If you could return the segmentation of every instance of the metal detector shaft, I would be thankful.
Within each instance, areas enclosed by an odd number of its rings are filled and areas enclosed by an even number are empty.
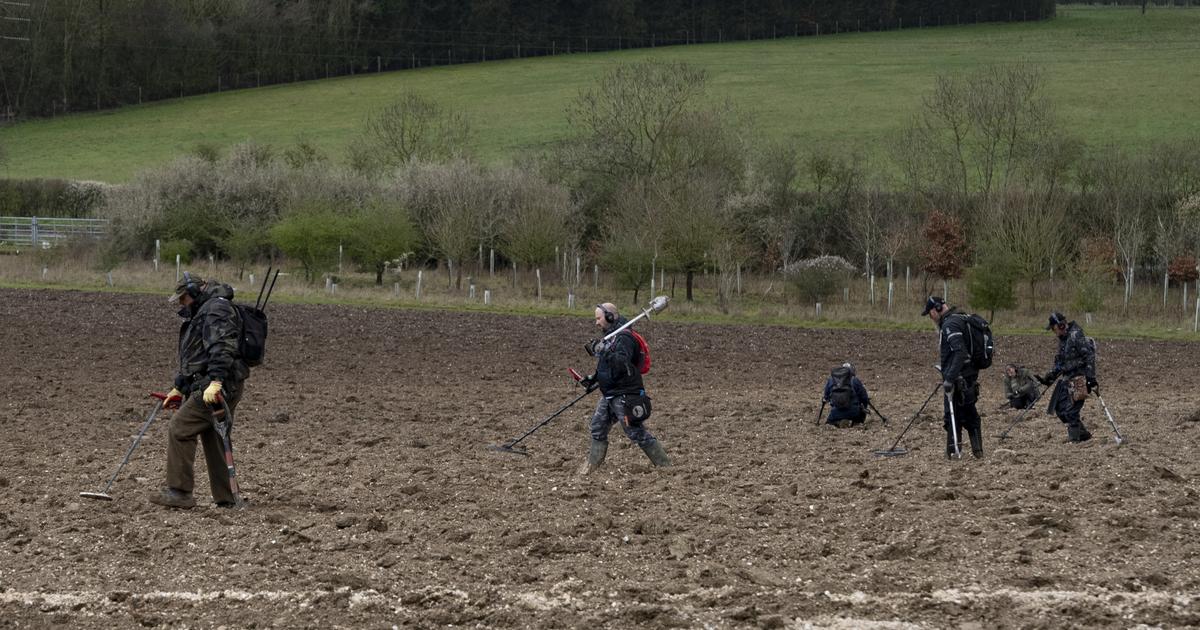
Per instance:
[[[261,310],[265,310],[266,307],[273,292],[273,289],[276,283],[280,271],[276,269],[271,281],[270,285],[267,289],[267,291],[262,303],[261,307],[257,307]]]
[[[820,426],[823,413],[826,404],[826,400],[822,400],[821,406],[816,419],[816,426]]]
[[[909,421],[906,426],[898,436],[893,444],[888,450],[891,451],[896,449],[900,441],[923,411],[942,386],[939,382],[929,395]]]
[[[889,422],[888,418],[883,415],[874,405],[873,403],[868,403],[868,407],[880,418],[883,425],[887,426]]]
[[[961,458],[961,453],[959,447],[958,431],[956,422],[955,411],[953,400],[953,392],[947,392],[945,396],[950,413],[950,434],[949,439],[953,440],[955,458]]]
[[[587,388],[584,392],[539,423],[522,435],[503,445],[503,448],[510,449],[541,428],[545,426],[555,418],[577,403],[592,392],[594,388]]]
[[[998,437],[999,440],[1007,439],[1009,432],[1018,424],[1022,421],[1029,411],[1033,409],[1044,394],[1051,386],[1048,385],[1040,391],[1033,401],[1021,412],[1013,422],[1009,424],[1006,428]]]
[[[617,329],[605,335],[601,340],[608,341],[642,318],[648,318],[652,314],[656,314],[667,308],[669,301],[668,296],[658,296],[652,299],[648,309],[643,309],[641,313],[628,321],[623,325]]]
[[[115,480],[148,430],[151,424],[163,407],[165,401],[161,398],[157,403],[152,411],[142,425],[137,435],[116,470],[106,484],[101,492],[97,493],[81,493],[81,496],[85,496],[93,498],[109,498],[107,494]]]
[[[1103,399],[1097,391],[1096,395],[1100,402],[1103,410],[1114,432],[1116,444],[1120,444],[1124,441],[1121,435],[1113,417]]]

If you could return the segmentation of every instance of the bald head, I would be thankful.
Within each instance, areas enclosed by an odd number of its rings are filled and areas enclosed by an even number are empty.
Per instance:
[[[606,330],[612,322],[616,321],[619,315],[617,308],[613,303],[606,302],[597,305],[594,312],[595,324],[598,329],[602,331]]]

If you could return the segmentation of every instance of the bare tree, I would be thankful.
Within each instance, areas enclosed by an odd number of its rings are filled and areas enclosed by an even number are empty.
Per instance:
[[[1009,189],[995,201],[987,218],[989,236],[992,245],[1001,249],[1003,261],[1010,267],[1015,278],[1027,284],[1030,310],[1036,309],[1036,284],[1055,268],[1061,269],[1069,258],[1070,246],[1074,236],[1068,229],[1065,207],[1059,204],[1042,204],[1037,196],[1023,189]]]
[[[441,161],[463,154],[470,136],[470,124],[464,115],[416,93],[405,93],[394,101],[370,112],[365,121],[362,133],[351,149],[351,164],[361,171],[378,172],[391,169],[415,159],[426,161]]]
[[[1095,230],[1109,233],[1121,262],[1121,269],[1125,284],[1124,289],[1123,306],[1126,310],[1134,292],[1136,271],[1152,228],[1146,214],[1149,205],[1147,175],[1144,163],[1125,154],[1115,147],[1106,147],[1084,162],[1079,174],[1080,190],[1085,200],[1091,205]]]
[[[501,210],[497,215],[504,218],[500,226],[500,234],[503,240],[502,250],[511,260],[530,265],[539,265],[554,261],[556,246],[577,239],[576,223],[572,220],[574,208],[566,189],[546,181],[534,174],[515,168],[509,168],[498,173],[497,180],[501,189],[496,207]]]
[[[439,165],[411,162],[401,174],[402,193],[407,207],[412,209],[414,216],[433,250],[440,254],[447,263],[455,267],[455,288],[461,289],[464,263],[473,255],[479,243],[479,217],[482,210],[495,202],[496,192],[491,180],[481,167],[469,161],[461,159]]]

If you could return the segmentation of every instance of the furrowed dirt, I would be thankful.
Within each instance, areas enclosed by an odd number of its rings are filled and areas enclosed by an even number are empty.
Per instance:
[[[637,326],[652,346],[655,365],[646,380],[655,408],[649,423],[676,465],[658,470],[615,428],[606,466],[588,478],[575,475],[587,449],[586,421],[596,400],[590,397],[526,440],[529,458],[486,450],[519,435],[578,393],[565,368],[592,369],[580,345],[592,335],[590,313],[570,318],[273,304],[267,363],[252,374],[233,430],[238,472],[249,509],[231,512],[210,506],[202,456],[197,459],[197,509],[176,512],[147,503],[164,476],[166,415],[160,416],[111,490],[113,503],[79,498],[79,492],[101,490],[154,402],[146,394],[171,385],[178,319],[162,297],[0,289],[0,620],[2,627],[220,627],[817,627],[1107,627],[1200,625],[1199,391],[1194,344],[1100,340],[1099,373],[1104,395],[1128,443],[1118,447],[1095,399],[1085,406],[1084,421],[1097,438],[1082,445],[1065,444],[1065,426],[1039,411],[1000,444],[995,437],[1013,416],[1001,411],[1001,365],[1013,360],[1044,371],[1056,350],[1052,335],[1000,338],[995,367],[981,376],[986,458],[945,461],[939,404],[934,401],[905,437],[906,457],[877,459],[937,382],[935,334],[697,325],[655,321]],[[835,430],[814,425],[827,370],[851,359],[891,426]]]

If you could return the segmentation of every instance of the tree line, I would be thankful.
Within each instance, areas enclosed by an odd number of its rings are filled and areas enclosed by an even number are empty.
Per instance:
[[[518,57],[681,44],[994,21],[1043,19],[1055,15],[1053,0],[820,0],[786,3],[769,0],[660,0],[654,3],[631,0],[489,0],[481,2],[394,0],[80,0],[76,1],[28,0],[0,4],[0,120],[110,107],[215,91],[360,73]]]
[[[1119,282],[1127,305],[1140,279],[1161,278],[1165,289],[1197,281],[1200,250],[1200,143],[1185,138],[1135,153],[1117,146],[1087,146],[1065,130],[1046,94],[1041,68],[1017,64],[939,76],[918,104],[907,127],[872,158],[757,137],[749,116],[709,96],[706,71],[684,63],[644,62],[616,66],[580,92],[568,108],[569,136],[540,153],[506,165],[486,166],[468,155],[470,123],[460,114],[411,92],[371,113],[348,156],[329,156],[303,143],[280,149],[245,143],[225,153],[206,147],[105,193],[102,213],[114,219],[118,237],[112,244],[127,255],[146,256],[158,238],[186,256],[210,254],[243,263],[281,254],[302,265],[311,280],[330,270],[340,247],[381,282],[387,265],[442,265],[460,286],[464,275],[498,267],[558,269],[564,285],[579,281],[570,261],[602,267],[620,289],[638,292],[663,270],[680,277],[690,300],[698,273],[716,277],[717,300],[727,302],[742,271],[782,275],[801,301],[818,302],[851,276],[880,277],[880,287],[910,266],[926,281],[966,279],[976,309],[1006,309],[1025,299],[1036,308],[1039,282],[1068,278],[1080,310],[1095,311],[1104,288]]]

